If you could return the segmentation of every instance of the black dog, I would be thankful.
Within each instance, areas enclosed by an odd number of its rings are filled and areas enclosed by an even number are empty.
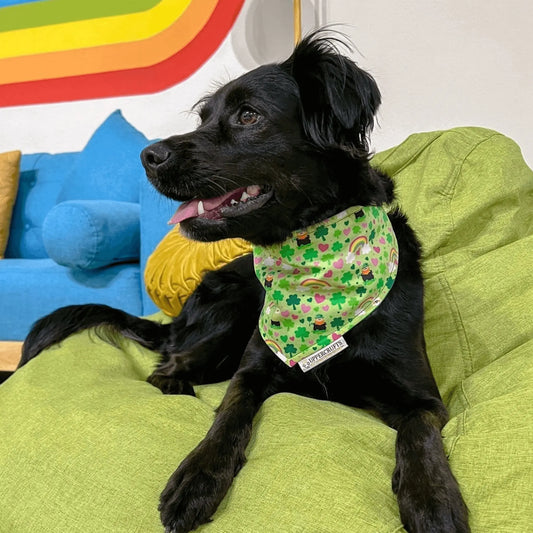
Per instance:
[[[257,325],[266,292],[255,274],[252,256],[242,257],[219,271],[208,273],[171,325],[160,325],[99,304],[63,308],[37,322],[26,340],[21,365],[74,332],[91,327],[122,334],[161,354],[161,362],[148,381],[166,393],[194,394],[191,385],[232,379],[209,433],[174,472],[162,494],[159,510],[167,532],[187,532],[210,520],[245,461],[245,450],[251,435],[253,417],[267,397],[285,391],[374,410],[397,432],[396,467],[391,485],[397,495],[402,521],[411,533],[468,533],[467,511],[443,450],[440,432],[448,417],[427,361],[423,331],[423,293],[419,244],[404,215],[396,210],[387,215],[399,248],[398,266],[392,264],[388,295],[373,302],[374,308],[344,334],[345,347],[333,357],[307,371],[287,365],[274,354]],[[225,85],[200,104],[201,125],[192,133],[172,137],[147,147],[141,156],[149,179],[163,195],[184,202],[174,218],[185,235],[203,242],[240,236],[264,249],[350,209],[357,205],[356,219],[374,207],[379,210],[394,199],[391,179],[369,167],[368,138],[381,97],[373,78],[337,51],[335,41],[317,33],[303,40],[285,62],[260,67]],[[330,318],[316,317],[315,334],[322,335]],[[282,310],[270,321],[273,329],[283,323]],[[375,282],[368,263],[362,283]],[[312,232],[307,232],[302,252]]]

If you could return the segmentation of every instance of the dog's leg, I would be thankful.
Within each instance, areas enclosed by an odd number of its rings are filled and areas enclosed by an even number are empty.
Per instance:
[[[184,394],[195,395],[192,384],[198,384],[220,382],[231,378],[237,369],[248,339],[252,332],[245,332],[234,339],[235,328],[231,328],[232,324],[227,324],[228,330],[213,333],[192,345],[185,342],[182,350],[165,353],[161,361],[154,371],[147,379],[149,383],[158,388],[165,394]],[[186,339],[188,328],[184,327]]]
[[[468,525],[467,510],[462,498],[457,482],[450,469],[442,444],[441,429],[447,420],[447,413],[442,403],[436,401],[434,409],[416,409],[396,419],[395,424],[397,428],[396,457],[396,466],[393,478],[393,490],[397,495],[401,518],[409,533],[467,533],[471,530]]]
[[[217,271],[207,273],[202,283],[186,302],[182,311],[175,321],[161,351],[163,356],[160,363],[148,379],[150,383],[169,394],[183,393],[194,394],[191,383],[196,384],[218,382],[230,379],[237,369],[243,353],[256,326],[264,295],[263,290],[253,273],[251,255],[239,259]]]
[[[217,411],[214,423],[204,439],[184,460],[171,477],[161,496],[160,506],[161,518],[167,533],[186,533],[209,521],[227,492],[234,478],[245,462],[245,450],[251,436],[253,417],[266,398],[284,389],[289,380],[290,369],[275,357],[266,346],[256,330],[245,352],[240,368],[232,379],[225,396]]]
[[[389,425],[397,430],[396,445],[396,465],[392,480],[392,487],[397,496],[401,518],[409,533],[469,533],[468,513],[457,482],[451,471],[442,442],[441,430],[448,420],[448,414],[441,398],[427,359],[423,334],[420,330],[410,346],[406,343],[402,352],[391,353],[387,356],[374,354],[382,363],[375,361],[373,371],[375,376],[372,405]]]
[[[352,330],[346,337],[348,344],[360,341],[358,351],[352,361],[354,367],[351,373],[352,379],[348,379],[341,373],[329,373],[344,394],[339,399],[345,403],[357,406],[357,399],[363,399],[363,405],[375,410],[389,426],[397,430],[396,443],[396,465],[392,481],[392,487],[397,496],[401,518],[409,533],[469,533],[467,509],[460,492],[458,484],[451,471],[442,442],[441,430],[448,420],[448,413],[442,401],[427,358],[422,323],[417,320],[410,324],[406,321],[397,324],[395,329],[380,327],[383,316],[388,317],[390,312],[385,299],[382,309],[376,310],[375,314],[367,319],[366,330],[358,331]]]

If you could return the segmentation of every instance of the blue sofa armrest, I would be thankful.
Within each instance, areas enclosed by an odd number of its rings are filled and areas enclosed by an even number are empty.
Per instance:
[[[58,264],[72,268],[88,270],[100,268],[116,263],[138,261],[140,252],[140,206],[136,203],[107,200],[74,200],[60,203],[50,210],[43,223],[43,242],[48,255]]]

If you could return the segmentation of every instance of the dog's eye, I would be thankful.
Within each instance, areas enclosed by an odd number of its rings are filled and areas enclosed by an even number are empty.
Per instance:
[[[238,123],[242,125],[251,125],[256,123],[260,119],[260,115],[256,112],[248,108],[244,108],[246,109],[241,110],[238,117]]]

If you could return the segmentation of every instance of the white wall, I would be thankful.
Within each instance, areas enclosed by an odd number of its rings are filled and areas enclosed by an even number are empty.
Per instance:
[[[529,0],[375,0],[368,2],[334,0],[326,3],[328,20],[347,20],[352,25],[346,31],[365,58],[358,58],[359,63],[373,73],[382,90],[383,102],[379,119],[381,127],[375,132],[374,141],[377,149],[397,144],[410,132],[447,128],[462,125],[474,125],[495,129],[515,139],[520,145],[529,165],[533,166],[533,27],[533,6]]]
[[[380,150],[398,143],[411,133],[464,125],[475,125],[496,129],[515,139],[520,145],[529,164],[533,167],[533,40],[530,33],[533,26],[533,8],[528,0],[377,0],[371,2],[352,0],[302,0],[304,30],[326,23],[342,23],[339,29],[349,36],[357,47],[355,60],[375,76],[383,95],[383,103],[374,137],[374,149]],[[220,84],[263,62],[281,59],[290,53],[292,38],[291,2],[287,0],[248,0],[231,34],[207,63],[187,81],[169,90],[153,95],[0,109],[0,152],[15,149],[28,153],[40,151],[58,152],[81,149],[97,126],[115,109],[121,108],[127,119],[150,138],[166,136],[193,128],[196,120],[188,111],[197,99]]]

